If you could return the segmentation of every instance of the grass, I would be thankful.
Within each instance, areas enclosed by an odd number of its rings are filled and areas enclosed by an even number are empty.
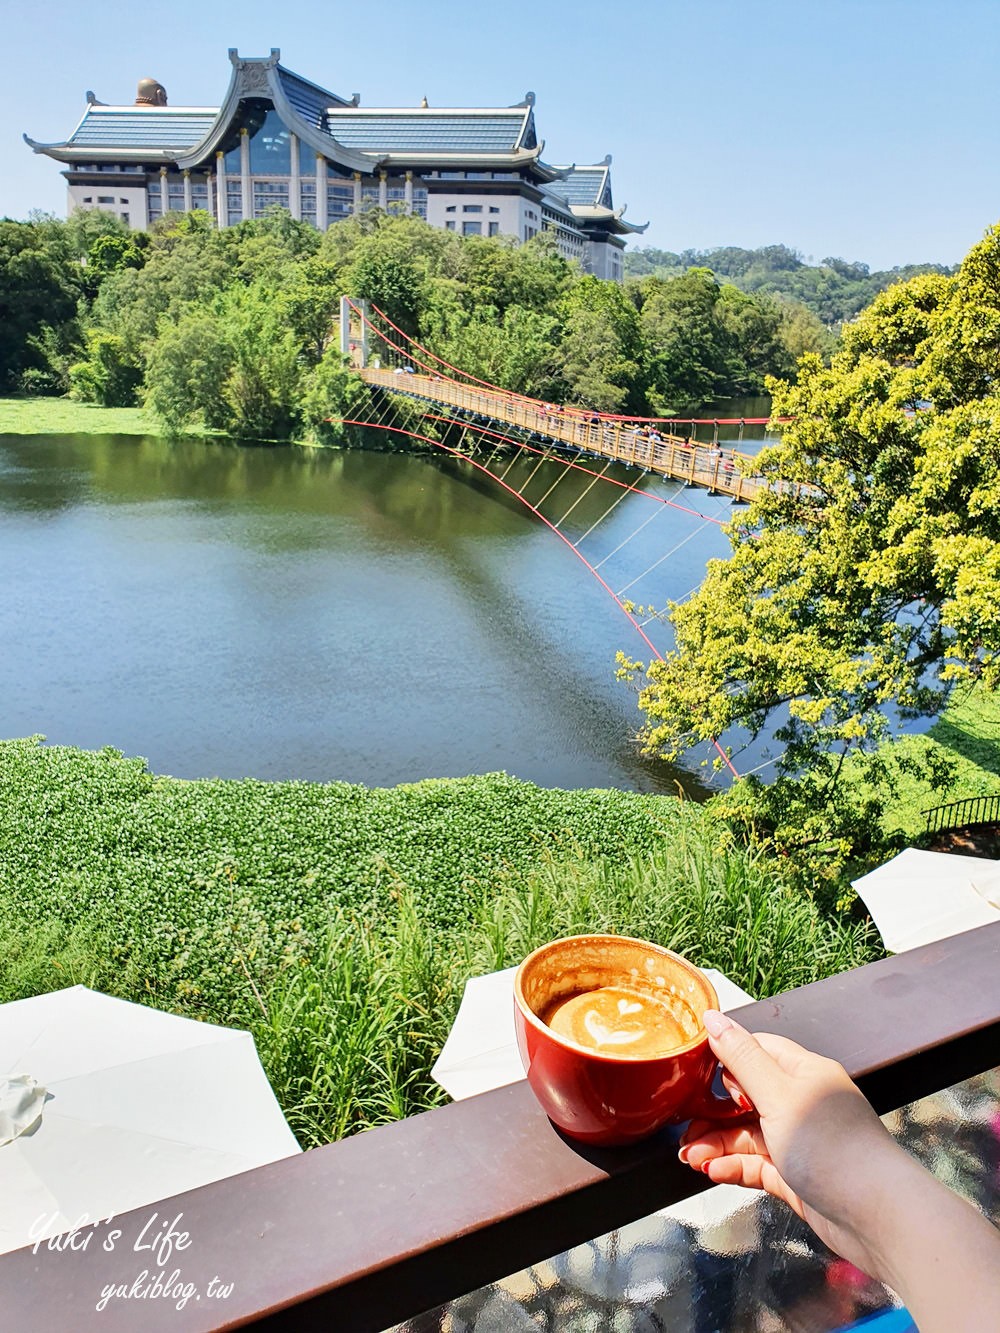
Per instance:
[[[457,1010],[466,978],[513,963],[538,944],[560,934],[607,929],[654,939],[724,972],[759,997],[864,963],[877,954],[866,928],[823,917],[812,901],[785,888],[772,863],[739,849],[708,810],[670,798],[609,791],[553,792],[497,775],[376,790],[342,784],[183,781],[150,775],[141,760],[22,741],[0,743],[0,1002],[80,982],[131,1000],[253,1030],[266,1071],[295,1132],[308,1146],[424,1109],[443,1098],[428,1076]]]
[[[894,743],[894,753],[914,762],[919,772],[903,771],[898,778],[898,789],[888,805],[883,821],[883,830],[889,836],[900,835],[907,840],[917,839],[925,829],[923,811],[958,799],[1000,792],[1000,695],[991,695],[979,689],[963,689],[955,693],[947,708],[925,735],[906,737]],[[936,760],[946,760],[952,769],[950,779],[944,787],[936,790],[922,773],[930,772]]]
[[[151,413],[142,408],[106,408],[61,397],[25,397],[21,398],[0,398],[0,434],[106,434],[160,436],[165,433],[162,423]]]

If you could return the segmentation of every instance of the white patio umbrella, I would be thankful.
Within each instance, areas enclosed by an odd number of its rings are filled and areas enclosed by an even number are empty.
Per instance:
[[[880,867],[853,882],[881,934],[887,950],[898,953],[1000,920],[1000,861],[908,848]]]
[[[299,1152],[260,1064],[251,1034],[187,1019],[76,987],[0,1006],[0,1254]]]
[[[434,1079],[455,1101],[523,1079],[525,1075],[517,1048],[513,1020],[513,982],[516,966],[470,979],[466,984],[460,1008],[443,1049],[431,1072]],[[752,997],[716,969],[704,969],[714,985],[723,1009],[733,1009],[752,1002]]]

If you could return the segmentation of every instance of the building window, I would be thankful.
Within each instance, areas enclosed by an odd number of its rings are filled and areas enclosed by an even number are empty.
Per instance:
[[[482,223],[477,221],[464,221],[462,229],[463,235],[467,236],[472,235],[482,235]]]
[[[97,196],[97,204],[114,204],[115,201],[114,196]]]
[[[463,171],[458,171],[452,172],[442,171],[438,174],[440,179],[457,180],[462,180],[466,179],[466,173]]]
[[[450,205],[445,208],[446,213],[456,213],[456,205]]]
[[[483,213],[483,205],[463,205],[463,213]]]
[[[497,236],[499,233],[499,223],[495,221],[490,221],[488,225],[489,227],[489,236]]]
[[[258,217],[263,216],[267,209],[274,206],[288,208],[289,202],[289,187],[287,182],[269,181],[259,181],[255,180],[253,184],[253,216]]]
[[[122,212],[121,217],[122,221],[126,226],[130,226],[130,216],[129,212]]]
[[[445,224],[445,228],[450,231],[456,231],[456,222],[453,220],[447,220]]]
[[[93,204],[93,196],[88,196],[83,199],[84,204]]]
[[[492,214],[499,214],[500,210],[498,206],[489,206],[489,212]]]
[[[487,180],[491,179],[492,173],[488,172],[480,172],[470,171],[466,173],[466,179],[473,180]]]

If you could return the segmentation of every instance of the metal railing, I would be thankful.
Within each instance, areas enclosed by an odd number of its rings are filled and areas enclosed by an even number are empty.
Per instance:
[[[542,408],[516,395],[462,385],[451,380],[399,370],[367,367],[356,372],[368,383],[411,397],[456,408],[498,423],[503,423],[592,454],[622,462],[728,496],[738,502],[749,502],[762,488],[795,489],[790,483],[769,481],[751,471],[752,456],[680,436],[637,428],[631,423],[605,419],[591,421],[584,412]]]
[[[94,1229],[59,1251],[25,1249],[0,1258],[0,1285],[6,1326],[83,1333],[195,1333],[249,1326],[300,1333],[373,1333],[708,1188],[706,1179],[678,1163],[675,1135],[667,1131],[633,1148],[594,1150],[572,1145],[557,1134],[522,1081],[115,1217],[116,1243],[107,1251],[108,1227]],[[995,979],[1000,933],[997,923],[742,1008],[738,1017],[749,1029],[780,1032],[842,1061],[881,1113],[995,1067],[1000,1049],[1000,990]],[[201,1299],[110,1297],[98,1308],[105,1291],[129,1293],[144,1270],[150,1285],[159,1271],[201,1294]],[[146,1240],[168,1222],[187,1239],[164,1266],[134,1246],[152,1217]]]
[[[925,832],[932,833],[979,824],[1000,823],[1000,793],[957,800],[922,812],[925,818]]]

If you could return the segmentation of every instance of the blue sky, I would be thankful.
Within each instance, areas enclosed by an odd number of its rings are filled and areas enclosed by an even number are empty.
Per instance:
[[[505,105],[535,90],[537,123],[548,161],[595,161],[612,152],[615,204],[627,203],[630,221],[651,221],[644,243],[670,249],[783,242],[818,260],[830,254],[880,267],[922,260],[955,263],[1000,215],[1000,2],[983,0],[635,0],[630,6],[584,0],[505,0],[493,6],[448,0],[400,0],[214,4],[209,0],[129,5],[52,1],[8,7],[4,27],[7,60],[0,98],[0,213],[23,217],[33,206],[63,215],[65,190],[56,164],[29,151],[19,136],[58,141],[72,132],[89,87],[107,102],[132,102],[137,78],[150,74],[165,84],[172,104],[217,104],[227,88],[229,46],[253,56],[280,46],[285,65],[340,93],[360,92],[364,105],[416,105],[425,94],[432,105]]]

